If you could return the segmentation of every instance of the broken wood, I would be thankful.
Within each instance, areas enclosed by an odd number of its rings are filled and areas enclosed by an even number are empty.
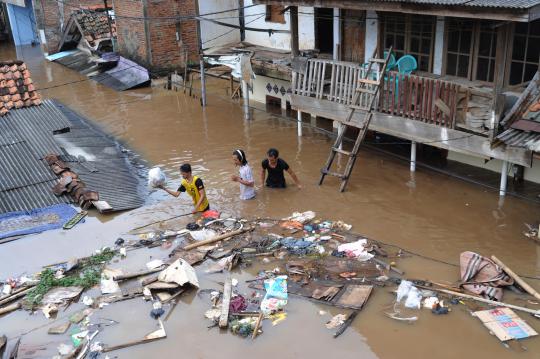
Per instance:
[[[405,273],[401,270],[381,260],[374,257],[371,259],[378,264],[382,266],[387,270],[396,272],[397,274],[404,275]]]
[[[264,316],[262,310],[259,314],[259,315],[256,322],[252,336],[252,340],[256,338],[258,334],[258,331],[260,327],[263,317]]]
[[[515,305],[497,301],[487,299],[480,297],[458,292],[449,290],[423,286],[417,285],[415,283],[415,286],[451,295],[457,297],[465,298],[474,300],[488,304],[496,306],[506,307],[517,310],[525,312],[532,314],[537,317],[540,317],[540,309],[536,310]]]
[[[18,292],[14,294],[8,296],[1,300],[0,301],[0,306],[14,301],[26,295],[34,286],[33,284],[32,286]]]
[[[6,314],[16,310],[20,309],[22,305],[20,304],[22,303],[18,302],[9,305],[2,308],[0,308],[0,315]]]
[[[129,347],[154,341],[161,339],[166,338],[166,333],[164,329],[163,324],[161,320],[159,320],[159,324],[160,328],[157,330],[147,335],[142,339],[132,341],[117,345],[113,346],[108,346],[103,348],[102,352],[105,353]]]
[[[334,334],[334,338],[336,338],[338,337],[345,332],[345,331],[352,323],[359,312],[359,310],[354,310],[345,321],[338,329]]]
[[[491,259],[498,265],[511,277],[528,293],[534,297],[540,300],[540,294],[520,277],[501,261],[496,257],[492,254]]]
[[[199,241],[195,243],[193,243],[184,247],[184,250],[189,250],[205,245],[213,243],[230,238],[231,237],[253,230],[253,227],[248,227],[250,228],[246,228],[237,230],[217,236],[216,237],[205,240]]]
[[[113,280],[118,281],[120,281],[139,277],[159,272],[164,269],[163,265],[159,267],[151,270],[148,270],[134,273],[130,273],[118,275],[113,276]]]
[[[223,294],[221,314],[219,320],[219,327],[222,328],[227,328],[228,324],[229,309],[231,296],[232,294],[232,280],[229,276],[225,281],[224,286],[224,290]]]

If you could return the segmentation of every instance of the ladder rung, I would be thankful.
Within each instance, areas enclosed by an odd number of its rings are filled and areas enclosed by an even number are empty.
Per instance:
[[[351,108],[357,110],[365,111],[369,111],[369,108],[357,105],[354,105],[352,104],[348,106]]]
[[[349,156],[353,157],[355,156],[352,152],[343,150],[343,149],[338,148],[334,147],[333,146],[332,150],[339,153]]]
[[[370,57],[369,62],[381,63],[384,64],[386,61],[386,59],[371,58]]]
[[[364,93],[366,93],[374,95],[378,92],[376,90],[370,89],[363,87],[358,87],[356,90],[356,91]]]
[[[332,176],[337,177],[343,179],[347,178],[346,177],[345,175],[335,172],[332,172],[325,169],[321,169],[321,173]]]
[[[357,80],[362,83],[374,85],[380,85],[380,84],[379,80],[375,80],[367,79],[362,78],[362,79]]]

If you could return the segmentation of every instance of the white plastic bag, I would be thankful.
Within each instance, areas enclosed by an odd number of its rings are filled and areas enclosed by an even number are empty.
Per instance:
[[[148,173],[148,184],[149,186],[154,188],[159,187],[164,185],[166,181],[166,177],[163,171],[158,167],[153,167],[155,168],[150,169]]]

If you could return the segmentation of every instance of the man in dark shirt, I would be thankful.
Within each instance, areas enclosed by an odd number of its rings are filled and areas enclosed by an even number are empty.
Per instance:
[[[279,150],[272,148],[267,151],[267,159],[263,160],[262,163],[261,179],[263,186],[265,183],[267,187],[274,188],[286,188],[286,183],[284,175],[284,171],[287,171],[299,189],[302,188],[300,183],[297,177],[287,163],[283,159],[279,158]],[[268,176],[265,175],[268,171]]]

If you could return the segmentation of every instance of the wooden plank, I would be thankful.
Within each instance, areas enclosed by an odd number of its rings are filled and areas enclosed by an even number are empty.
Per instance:
[[[332,100],[334,99],[334,95],[333,93],[335,85],[335,77],[336,67],[335,63],[332,63],[331,66],[331,76],[330,85],[330,89],[329,93],[328,98]]]
[[[219,319],[219,327],[222,328],[227,328],[228,324],[229,309],[231,296],[232,294],[232,279],[229,277],[225,280],[224,287],[222,305],[220,318]]]
[[[231,237],[237,235],[250,231],[254,228],[250,227],[246,227],[248,228],[245,228],[226,233],[216,236],[216,237],[205,240],[199,241],[195,243],[190,244],[184,247],[184,250],[189,250],[205,245],[217,242]]]
[[[254,330],[252,334],[252,339],[254,339],[257,337],[260,326],[264,316],[263,312],[262,311],[260,312],[255,325]]]
[[[322,64],[322,69],[321,84],[319,96],[319,99],[323,97],[324,90],[325,84],[325,78],[327,65],[326,64]]]
[[[301,94],[305,96],[306,96],[306,91],[307,81],[310,64],[310,60],[308,60],[308,61],[305,68],[302,81],[302,89]]]
[[[491,258],[494,262],[498,265],[511,277],[528,293],[538,300],[540,300],[540,294],[513,271],[506,265],[496,257],[492,255]]]

